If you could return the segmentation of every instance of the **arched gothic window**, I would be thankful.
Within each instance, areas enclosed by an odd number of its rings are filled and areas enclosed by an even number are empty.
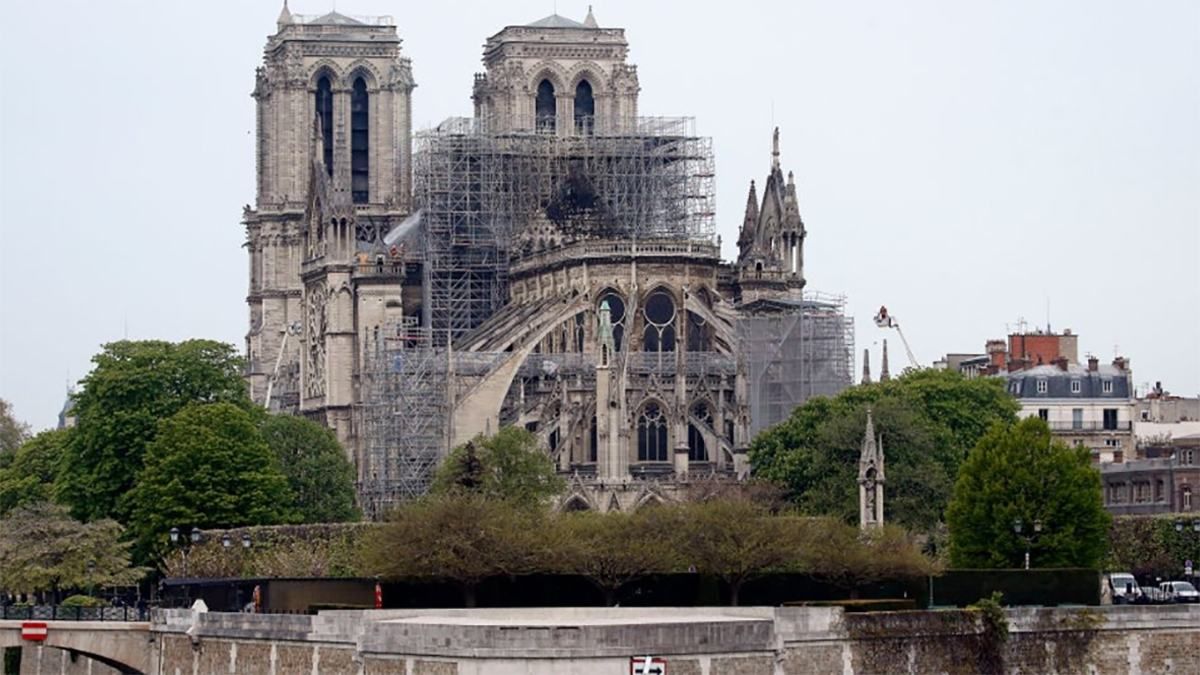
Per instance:
[[[593,463],[598,462],[598,435],[597,418],[593,416],[590,423],[589,438],[587,461]]]
[[[704,428],[713,429],[713,420],[711,412],[706,402],[697,402],[692,409],[691,416],[695,421],[689,420],[688,435],[689,461],[696,462],[708,462],[708,455],[703,430]]]
[[[668,436],[667,421],[658,404],[653,402],[648,402],[644,406],[638,419],[637,429],[638,433],[638,462],[666,462],[668,457]]]
[[[576,88],[574,104],[574,120],[577,133],[584,135],[591,135],[594,127],[595,108],[592,87],[587,80],[581,80]]]
[[[613,338],[613,344],[616,352],[621,352],[625,325],[625,306],[622,296],[614,290],[609,290],[602,293],[597,304],[597,311],[604,302],[608,302]]]
[[[687,349],[691,352],[705,352],[712,351],[711,328],[701,316],[688,310],[687,315],[688,319],[687,330]]]
[[[321,137],[323,148],[323,163],[328,174],[332,176],[333,170],[333,100],[331,83],[328,76],[323,75],[318,79],[315,97],[315,110],[319,121]]]
[[[554,133],[556,126],[556,98],[553,84],[548,79],[544,79],[538,84],[535,107],[536,131],[546,133]]]
[[[353,84],[351,95],[351,172],[352,202],[357,203],[367,203],[369,198],[369,100],[364,77],[357,77]]]
[[[648,295],[643,312],[646,322],[644,331],[643,350],[647,352],[673,352],[675,348],[675,304],[671,295],[663,290],[657,290]]]

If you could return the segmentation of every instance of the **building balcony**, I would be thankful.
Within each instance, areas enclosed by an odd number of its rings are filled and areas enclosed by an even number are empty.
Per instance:
[[[1101,421],[1085,421],[1081,422],[1065,421],[1051,421],[1047,423],[1052,432],[1069,432],[1086,433],[1109,432],[1132,432],[1132,421],[1122,421],[1105,423]]]

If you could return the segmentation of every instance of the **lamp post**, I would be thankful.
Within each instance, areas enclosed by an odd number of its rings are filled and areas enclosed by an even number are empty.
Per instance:
[[[248,552],[252,545],[252,540],[247,532],[243,532],[240,539],[242,553],[240,555],[245,556]],[[244,609],[241,602],[242,592],[241,586],[235,582],[233,583],[234,591],[235,607],[236,611],[241,611]],[[227,552],[234,547],[234,540],[228,532],[222,533],[221,542],[222,546]],[[244,559],[243,566],[240,566],[239,574],[244,571]]]
[[[202,542],[202,529],[195,527],[190,528],[190,533],[186,536],[181,536],[181,530],[177,527],[172,527],[169,532],[169,537],[171,544],[180,546],[183,560],[183,576],[188,577],[188,555],[191,546]]]
[[[86,563],[88,579],[88,596],[92,598],[94,590],[94,574],[96,566],[95,560],[89,559]]]
[[[1189,579],[1194,576],[1193,560],[1190,557],[1185,560],[1184,567],[1184,577]],[[1175,531],[1180,535],[1185,531],[1187,524],[1181,519],[1175,521],[1174,526]],[[1191,529],[1198,535],[1200,535],[1200,519],[1196,519],[1191,522]]]
[[[1024,525],[1022,519],[1016,518],[1013,522],[1013,529],[1015,533],[1024,544],[1025,549],[1024,556],[1024,570],[1030,570],[1030,551],[1032,538],[1037,536],[1042,530],[1043,525],[1041,519],[1035,519],[1033,526],[1033,537],[1027,536],[1022,536]]]

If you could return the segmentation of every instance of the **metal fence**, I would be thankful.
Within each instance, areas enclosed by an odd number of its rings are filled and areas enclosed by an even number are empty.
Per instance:
[[[90,607],[59,605],[5,605],[0,608],[0,619],[6,620],[109,621],[148,621],[150,610],[146,608],[130,607]]]

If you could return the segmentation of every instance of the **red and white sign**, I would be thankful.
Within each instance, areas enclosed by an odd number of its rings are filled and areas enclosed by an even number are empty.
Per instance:
[[[666,661],[662,659],[648,656],[642,657],[631,657],[630,670],[631,675],[666,675],[667,671]]]
[[[21,636],[23,640],[32,641],[42,641],[46,640],[48,633],[48,628],[46,622],[23,622]]]

